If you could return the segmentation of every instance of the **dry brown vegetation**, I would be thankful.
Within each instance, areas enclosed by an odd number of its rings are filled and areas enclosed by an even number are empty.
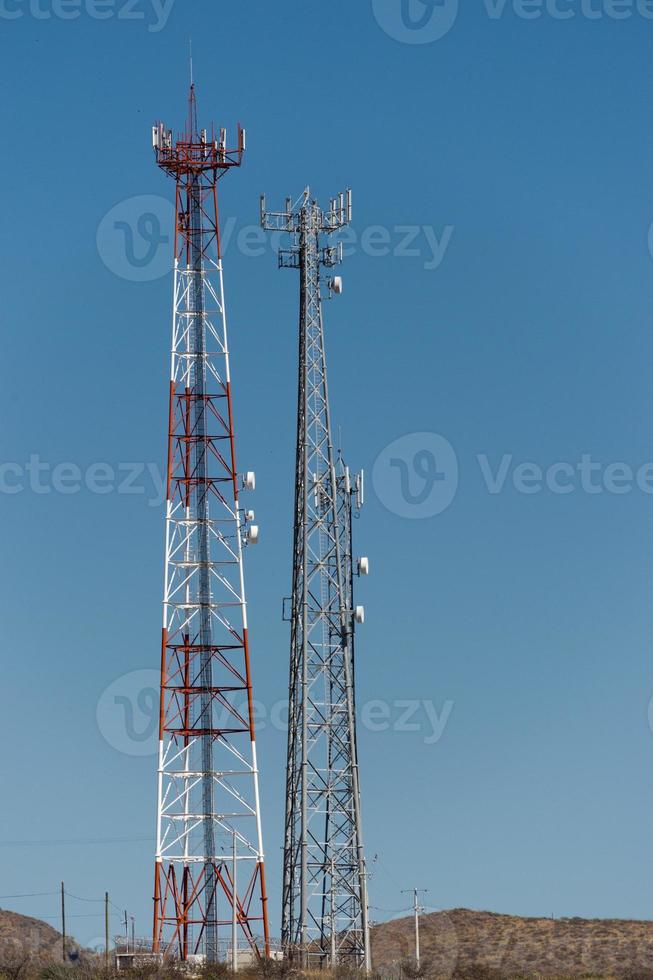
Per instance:
[[[29,968],[37,965],[42,966],[62,958],[62,936],[57,930],[42,921],[9,911],[0,910],[0,972],[8,980],[18,980]],[[72,939],[66,941],[66,953],[72,963],[80,958],[80,946]]]
[[[422,977],[449,977],[458,980],[497,980],[501,978],[548,977],[617,977],[632,980],[653,980],[653,922],[642,921],[526,918],[460,909],[423,916],[421,922]],[[386,976],[409,975],[409,963],[413,953],[414,931],[412,917],[378,925],[372,932],[373,959],[376,969]]]
[[[375,970],[373,980],[417,980],[422,977],[446,980],[609,980],[653,980],[653,923],[644,921],[523,918],[463,910],[424,915],[421,920],[422,969],[417,970],[413,960],[413,919],[408,918],[378,925],[373,929],[372,938]],[[129,970],[105,969],[104,958],[81,950],[74,940],[67,944],[67,963],[62,963],[61,935],[45,923],[0,910],[0,980],[189,980],[189,973],[169,964],[157,965],[150,962]],[[241,980],[354,980],[361,976],[343,967],[334,971],[303,971],[278,962],[267,961],[238,972]],[[192,976],[198,980],[226,980],[231,974],[227,965],[218,964]]]

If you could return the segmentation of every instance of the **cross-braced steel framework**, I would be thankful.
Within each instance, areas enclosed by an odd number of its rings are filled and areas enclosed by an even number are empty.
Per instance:
[[[300,270],[299,386],[294,527],[293,582],[291,606],[291,649],[282,925],[282,944],[287,955],[321,963],[350,962],[369,969],[370,961],[366,877],[362,835],[355,719],[354,660],[354,623],[363,621],[363,607],[353,607],[353,572],[368,570],[366,558],[353,567],[351,543],[352,507],[362,504],[362,475],[351,485],[348,470],[334,447],[330,415],[322,309],[321,267],[331,268],[341,261],[343,248],[329,243],[329,236],[351,221],[351,191],[332,201],[329,210],[323,212],[307,191],[296,208],[289,199],[283,212],[268,212],[261,201],[261,221],[266,230],[288,232],[294,237],[290,248],[279,251],[279,265]],[[330,294],[341,291],[341,280],[337,276],[328,280]]]
[[[237,148],[229,151],[224,129],[217,135],[197,128],[195,94],[191,84],[187,127],[177,140],[161,123],[152,129],[157,165],[176,180],[174,301],[168,435],[166,550],[162,637],[157,829],[153,940],[154,949],[185,960],[200,954],[210,962],[217,960],[235,916],[239,933],[261,955],[269,952],[267,912],[242,546],[257,539],[258,531],[238,500],[242,489],[254,489],[254,475],[239,476],[236,467],[235,440],[218,212],[217,182],[231,167],[240,166],[246,141],[239,126]]]

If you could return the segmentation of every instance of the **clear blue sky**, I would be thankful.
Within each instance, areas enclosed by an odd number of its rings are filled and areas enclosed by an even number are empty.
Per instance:
[[[356,234],[382,225],[390,240],[373,230],[343,268],[345,294],[326,309],[333,409],[350,463],[368,472],[368,502],[356,530],[358,552],[370,555],[372,574],[357,590],[368,616],[359,636],[359,701],[387,701],[394,726],[380,733],[361,726],[363,804],[373,907],[402,909],[401,887],[427,886],[432,907],[466,906],[513,913],[653,918],[653,740],[647,714],[653,690],[653,497],[635,484],[629,493],[606,492],[615,470],[594,475],[604,492],[589,493],[587,475],[554,472],[572,492],[521,493],[534,479],[516,466],[623,462],[635,470],[653,460],[653,263],[647,241],[653,214],[653,22],[637,12],[618,22],[598,0],[558,5],[576,16],[523,19],[517,7],[467,2],[441,39],[416,38],[418,18],[452,14],[451,0],[433,12],[414,0],[412,28],[394,0],[345,1],[174,2],[165,20],[149,0],[104,5],[2,0],[0,22],[2,148],[1,321],[3,683],[0,895],[55,891],[61,878],[80,897],[110,896],[136,916],[139,934],[150,928],[155,800],[154,757],[121,752],[147,746],[111,729],[101,706],[116,695],[136,699],[140,681],[114,681],[158,665],[164,515],[144,477],[136,483],[148,493],[56,493],[52,471],[38,484],[20,472],[33,454],[50,467],[69,461],[88,477],[90,465],[163,462],[171,298],[171,276],[123,278],[116,241],[97,232],[110,209],[138,232],[138,195],[170,196],[173,187],[155,168],[149,138],[153,120],[183,124],[187,83],[187,37],[192,34],[200,120],[248,127],[247,165],[222,184],[223,220],[237,219],[236,234],[257,221],[259,192],[273,205],[310,183],[324,200],[348,184],[354,189]],[[226,255],[240,465],[257,471],[256,509],[263,540],[247,557],[257,699],[269,709],[286,695],[289,635],[279,611],[289,589],[294,435],[297,279],[278,270],[270,248],[255,256],[235,237]],[[278,934],[285,739],[269,724],[259,734],[263,811],[273,923]],[[428,463],[432,436],[439,433],[452,446],[459,468],[457,493],[443,514],[420,517],[420,467]],[[417,700],[449,713],[439,741],[421,707],[416,731],[397,731],[402,701]],[[48,896],[0,903],[36,915],[56,915],[57,898]],[[71,918],[71,930],[86,943],[103,934],[101,918]],[[500,493],[490,493],[483,473],[494,475],[506,454],[513,459]],[[150,702],[146,684],[133,724],[146,728]],[[123,844],[7,843],[126,838]],[[92,915],[97,907],[71,901],[70,913]],[[407,254],[404,225],[421,229]],[[445,242],[439,265],[427,243]]]

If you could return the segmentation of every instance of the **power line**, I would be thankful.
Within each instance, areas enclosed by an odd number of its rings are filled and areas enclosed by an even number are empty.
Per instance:
[[[66,921],[70,918],[95,918],[100,917],[104,918],[104,912],[92,913],[85,913],[71,914],[66,911]],[[31,918],[43,920],[48,919],[61,919],[61,913],[51,914],[52,913],[44,914],[39,914],[35,913],[29,916]],[[111,912],[110,916],[118,916],[118,913]]]
[[[64,844],[133,844],[153,841],[154,837],[62,837],[60,838],[55,837],[51,838],[43,838],[31,840],[0,840],[0,847],[37,847]]]
[[[37,893],[27,893],[10,895],[6,895],[0,896],[0,900],[13,899],[27,898],[36,897],[51,896],[59,894],[58,892],[41,892]]]
[[[154,838],[150,836],[144,836],[142,837],[118,837],[96,838],[49,839],[13,840],[0,841],[0,847],[17,846],[47,846],[70,845],[98,845],[120,843],[153,842]]]
[[[51,897],[61,894],[57,891],[47,891],[49,892],[25,893],[20,893],[5,895],[0,895],[0,901],[22,899],[36,897]],[[89,903],[105,903],[105,898],[91,898],[79,896],[64,889],[65,896],[74,900]],[[109,904],[113,906],[116,910],[116,914],[122,914],[123,908],[109,899]],[[46,916],[33,914],[32,917],[39,918],[58,918],[60,915],[50,915]],[[80,912],[72,917],[79,917],[84,915]],[[105,913],[89,913],[89,915],[97,915]]]
[[[397,914],[406,913],[412,911],[412,907],[405,908],[399,909],[388,909],[371,905],[370,904],[369,908],[375,911],[379,911],[384,912],[391,914]]]
[[[104,902],[104,898],[88,898],[75,895],[66,890],[65,893],[67,896],[76,900],[92,903],[95,902]]]
[[[378,853],[376,853],[372,861],[372,867],[377,866],[389,879],[396,887],[397,889],[401,890],[401,887],[399,883],[391,873],[387,867],[381,859]]]
[[[101,903],[106,904],[107,898],[91,898],[78,896],[65,890],[65,895],[75,900],[76,900],[88,903]],[[123,914],[124,906],[120,906],[108,898],[108,903],[121,915]]]

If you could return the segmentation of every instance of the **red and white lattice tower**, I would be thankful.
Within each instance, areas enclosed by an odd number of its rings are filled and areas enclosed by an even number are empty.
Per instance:
[[[230,168],[240,166],[245,146],[244,132],[239,126],[237,149],[228,150],[226,132],[197,131],[195,92],[191,84],[187,130],[177,138],[161,124],[152,129],[157,165],[176,180],[174,288],[167,484],[166,552],[162,637],[157,829],[153,949],[185,960],[198,955],[213,963],[246,943],[258,956],[270,953],[243,563],[243,547],[259,537],[251,511],[244,512],[239,499],[242,490],[254,490],[254,473],[237,474],[235,440],[218,211],[217,182]]]

